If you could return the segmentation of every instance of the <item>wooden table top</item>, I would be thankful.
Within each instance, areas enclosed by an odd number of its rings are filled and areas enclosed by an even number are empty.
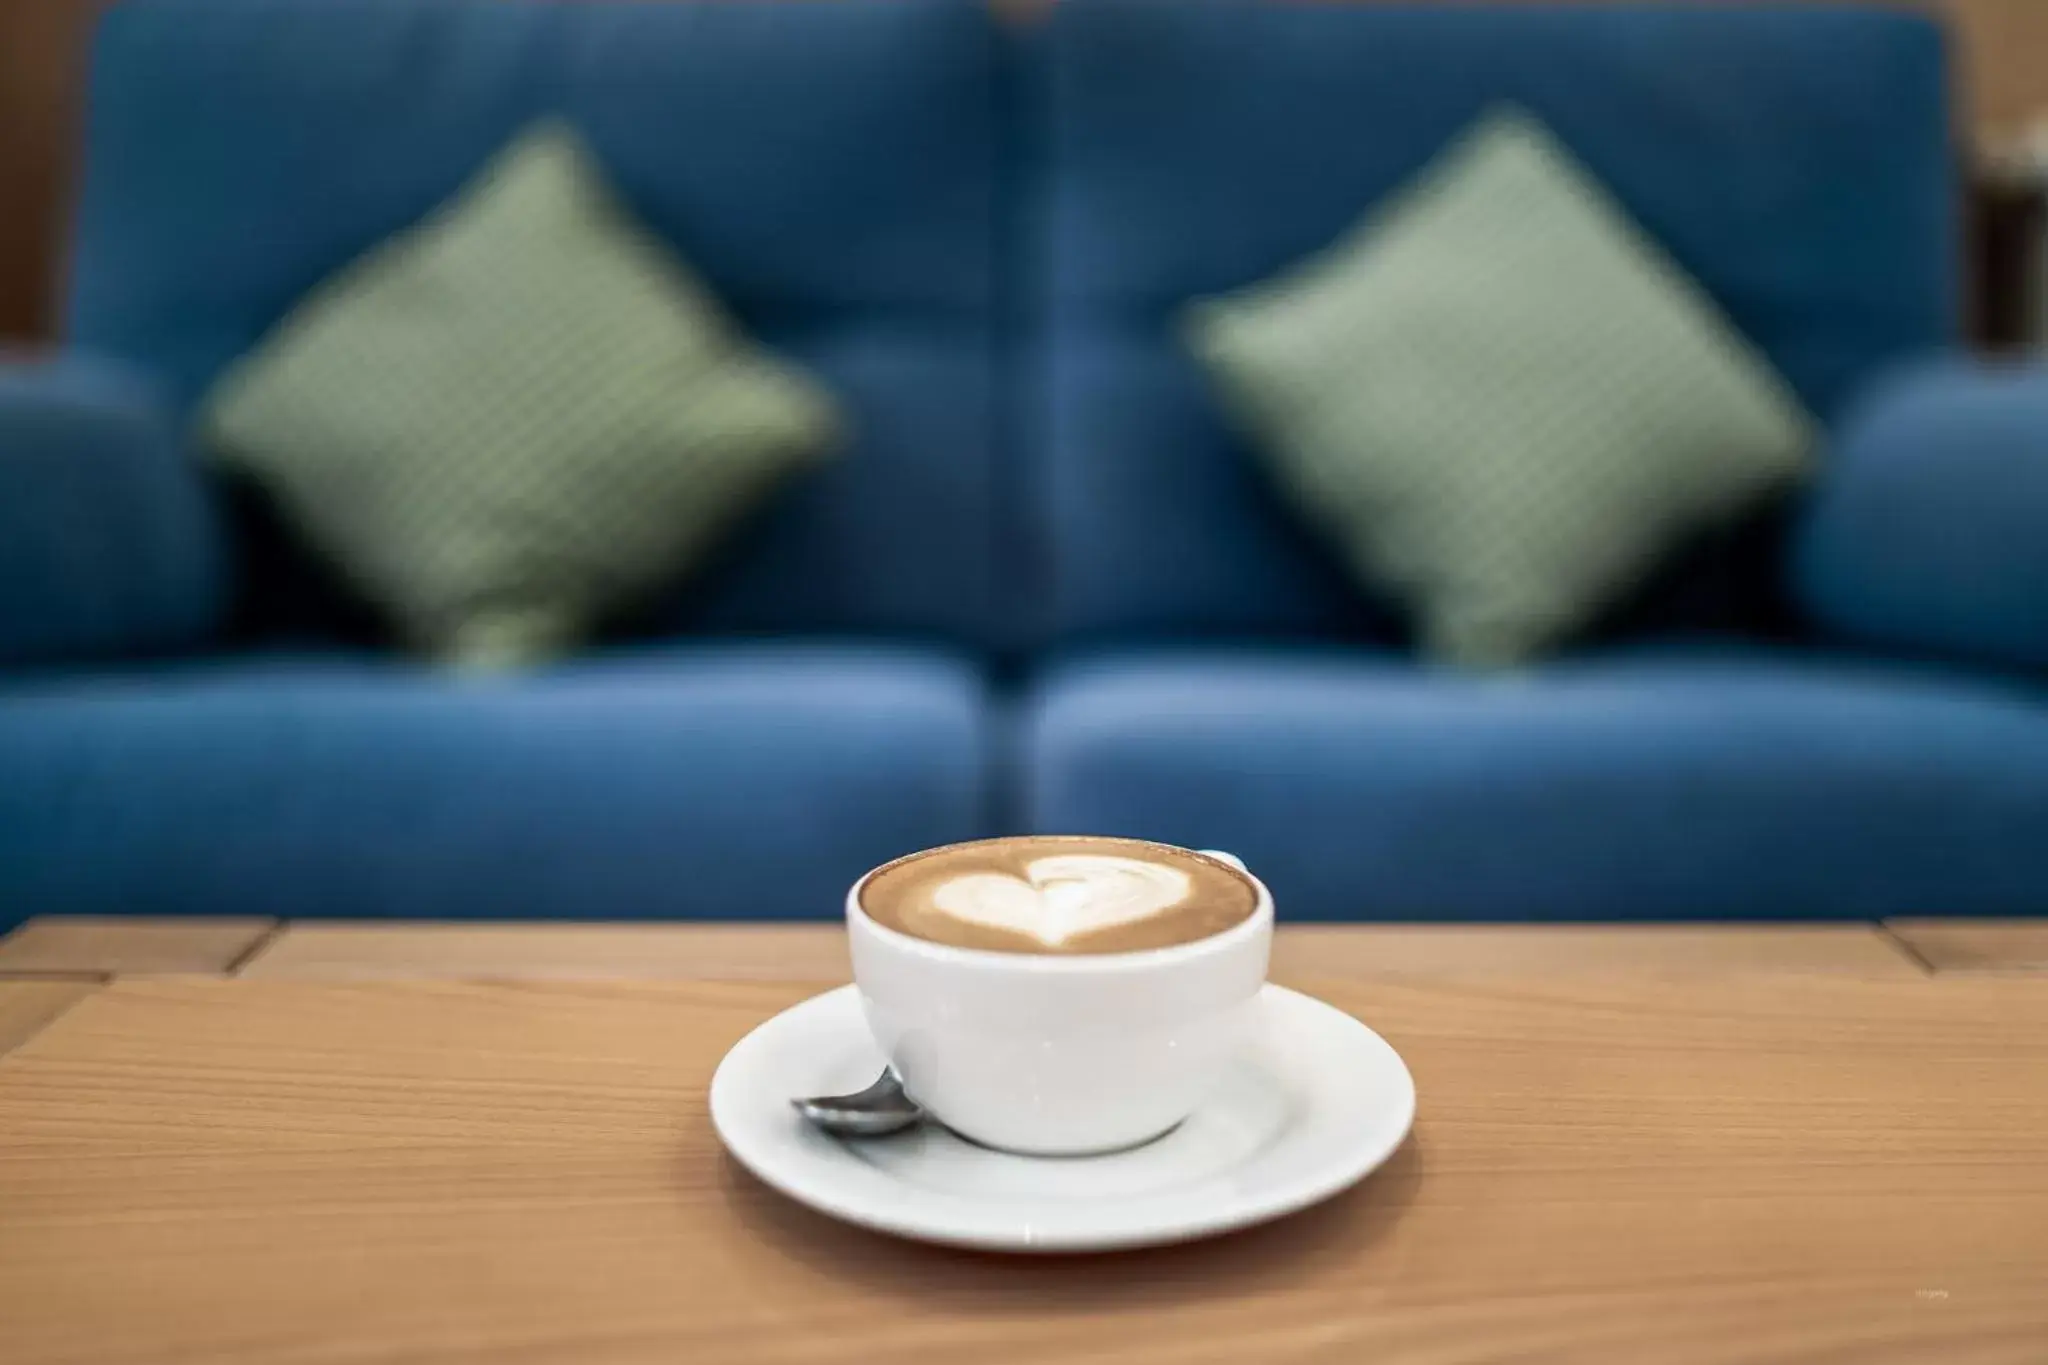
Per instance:
[[[368,979],[418,976],[745,979],[839,981],[851,979],[844,934],[838,925],[733,926],[725,925],[397,924],[370,922],[295,923],[264,942],[239,968],[240,975],[269,979]],[[1839,972],[1910,977],[1925,970],[1897,941],[1869,925],[1742,927],[1637,925],[1287,925],[1275,936],[1275,977],[1408,974],[1636,970],[1689,974],[1720,972]]]
[[[2048,1330],[2048,975],[1935,971],[1876,932],[1806,931],[1659,931],[1325,930],[1296,938],[1290,978],[1377,1027],[1409,1060],[1422,1097],[1415,1134],[1391,1164],[1348,1195],[1265,1228],[1182,1248],[1039,1261],[923,1248],[843,1227],[781,1199],[725,1159],[708,1128],[705,1090],[717,1060],[746,1030],[818,985],[763,979],[776,959],[813,966],[822,938],[681,935],[658,972],[626,973],[619,943],[604,944],[583,980],[537,953],[534,933],[387,927],[433,943],[415,967],[358,936],[326,977],[309,957],[236,951],[209,976],[20,974],[1,981],[0,1119],[0,1357],[12,1365],[670,1362],[1101,1362],[1618,1361],[2039,1362]],[[717,943],[726,963],[681,950]]]

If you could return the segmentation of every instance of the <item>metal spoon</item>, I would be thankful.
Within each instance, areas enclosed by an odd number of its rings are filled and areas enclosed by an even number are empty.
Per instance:
[[[897,1132],[923,1122],[925,1112],[908,1097],[893,1071],[885,1069],[877,1081],[865,1089],[851,1094],[791,1099],[791,1104],[805,1119],[825,1132],[841,1137],[875,1137]]]

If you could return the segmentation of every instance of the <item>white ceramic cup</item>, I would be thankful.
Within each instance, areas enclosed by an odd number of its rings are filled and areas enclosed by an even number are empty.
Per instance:
[[[1274,915],[1271,893],[1253,877],[1258,902],[1249,918],[1214,935],[1169,947],[1123,953],[1066,955],[992,952],[937,944],[890,929],[867,916],[859,898],[871,872],[850,888],[846,909],[854,976],[872,1033],[914,1100],[955,1132],[986,1146],[1035,1155],[1079,1155],[1135,1146],[1170,1131],[1200,1105],[1246,1039],[1268,966]],[[1205,853],[1244,872],[1244,864],[1228,853]]]

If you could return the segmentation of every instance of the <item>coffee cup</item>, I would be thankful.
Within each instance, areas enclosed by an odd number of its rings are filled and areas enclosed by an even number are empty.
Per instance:
[[[926,851],[878,868],[854,883],[845,905],[855,980],[869,1027],[911,1097],[945,1126],[984,1146],[1034,1155],[1082,1155],[1134,1147],[1171,1131],[1200,1106],[1248,1040],[1268,964],[1274,915],[1271,893],[1232,855],[1129,840],[1027,836]],[[889,906],[865,905],[864,892],[889,887]],[[1178,902],[1167,900],[1179,877],[1198,889]],[[915,899],[936,918],[909,919],[902,907]]]

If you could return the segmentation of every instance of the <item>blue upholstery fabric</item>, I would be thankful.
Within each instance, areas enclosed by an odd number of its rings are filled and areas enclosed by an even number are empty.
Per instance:
[[[457,683],[413,667],[335,662],[222,664],[175,673],[20,684],[0,691],[0,926],[36,913],[253,914],[282,916],[831,919],[857,874],[908,849],[982,834],[983,700],[974,670],[948,657],[854,646],[704,646],[588,662],[532,677]]]
[[[1131,833],[1238,850],[1273,883],[1286,918],[1594,918],[2038,913],[2048,908],[2048,687],[1778,654],[1603,658],[1505,679],[1446,677],[1354,649],[1115,656],[1043,670],[1013,708],[989,705],[977,656],[1081,637],[1391,637],[1391,627],[1268,492],[1169,331],[1181,303],[1266,276],[1336,236],[1491,103],[1515,100],[1551,126],[1831,422],[1882,366],[1952,340],[1953,194],[1939,36],[1917,17],[1843,7],[1317,7],[1214,0],[1069,0],[1009,55],[975,0],[794,0],[781,4],[506,4],[499,0],[127,0],[107,15],[96,51],[69,323],[73,340],[163,376],[164,406],[109,370],[0,377],[0,660],[170,646],[201,636],[219,606],[212,510],[165,424],[323,277],[433,207],[529,120],[562,113],[583,129],[635,211],[700,269],[749,329],[818,372],[849,405],[858,433],[844,460],[790,491],[712,570],[653,613],[657,630],[927,637],[954,647],[706,642],[596,658],[528,677],[458,681],[392,661],[234,658],[97,673],[0,672],[0,925],[43,912],[336,916],[831,919],[852,876],[890,855],[1003,827]],[[1854,637],[2026,663],[2042,648],[2038,389],[1956,374],[1901,387],[1851,420],[1802,541],[1802,585],[1816,612]],[[249,570],[310,636],[328,631],[314,582]],[[1768,579],[1771,546],[1735,529],[1723,558]],[[1029,76],[1004,104],[1009,56]]]
[[[1492,919],[1791,918],[2040,913],[2048,907],[2048,691],[1769,656],[1609,658],[1524,676],[1477,680],[1338,655],[1135,659],[1075,666],[1049,677],[1023,719],[1029,826],[1042,831],[1088,830],[1231,848],[1271,884],[1286,919]]]
[[[1795,563],[1802,602],[1821,622],[1845,636],[1873,643],[2033,668],[2048,668],[2048,367],[1990,369],[1958,362],[1911,372],[1873,393],[1845,425],[1801,528]]]
[[[119,367],[72,357],[54,361],[0,365],[0,666],[149,651],[197,642],[218,624],[223,602],[223,536],[204,478],[189,460],[158,393]]]
[[[1228,0],[1077,0],[1054,8],[1038,81],[1038,256],[1046,273],[1044,398],[1032,468],[1045,541],[1051,634],[1355,634],[1367,627],[1357,595],[1260,486],[1243,449],[1226,431],[1170,329],[1184,301],[1262,279],[1329,241],[1421,168],[1484,108],[1510,100],[1539,116],[1765,352],[1823,420],[1878,366],[1953,338],[1955,210],[1940,35],[1929,21],[1903,13],[1818,6],[1421,6],[1249,4]]]
[[[185,405],[313,286],[368,247],[427,213],[530,119],[557,112],[581,128],[634,211],[687,258],[757,336],[814,369],[847,403],[857,435],[845,457],[793,489],[664,615],[673,627],[723,631],[887,632],[985,644],[1002,625],[992,547],[998,501],[993,357],[996,41],[986,13],[968,0],[813,0],[789,4],[504,4],[494,0],[132,0],[105,17],[96,46],[70,317],[73,339],[160,370]]]

